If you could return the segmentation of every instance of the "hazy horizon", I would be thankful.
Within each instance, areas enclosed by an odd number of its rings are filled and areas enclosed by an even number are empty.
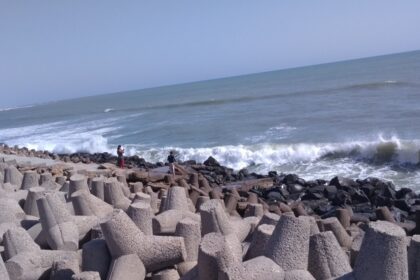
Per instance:
[[[420,40],[417,29],[420,23],[417,13],[420,8],[420,3],[410,0],[399,6],[393,1],[374,0],[367,2],[346,3],[330,0],[301,3],[294,1],[268,1],[263,4],[238,1],[220,3],[216,1],[195,2],[187,0],[173,2],[153,1],[127,1],[122,5],[113,2],[83,1],[59,2],[42,0],[35,2],[0,2],[0,32],[2,36],[0,47],[0,108],[11,107],[82,97],[238,76],[355,59],[412,51],[420,49]]]

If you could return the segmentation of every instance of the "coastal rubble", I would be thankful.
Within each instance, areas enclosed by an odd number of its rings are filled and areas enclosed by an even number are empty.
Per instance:
[[[233,170],[222,166],[211,157],[202,164],[190,161],[181,164],[186,172],[170,176],[164,164],[151,164],[139,159],[140,164],[124,170],[103,163],[112,163],[112,157],[93,155],[78,155],[80,161],[101,163],[98,169],[74,169],[56,161],[52,164],[34,164],[2,160],[1,153],[54,158],[61,158],[48,153],[32,151],[22,148],[10,148],[3,145],[0,149],[0,244],[2,248],[0,267],[0,279],[22,280],[33,279],[185,279],[357,279],[417,279],[420,271],[419,254],[420,234],[420,198],[412,189],[396,188],[392,183],[376,178],[357,180],[340,177],[307,181],[294,174],[280,174],[273,172],[265,175]],[[103,162],[95,159],[108,159]]]

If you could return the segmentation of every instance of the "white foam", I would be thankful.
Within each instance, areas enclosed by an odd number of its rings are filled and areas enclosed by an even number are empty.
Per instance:
[[[83,123],[77,120],[73,121],[54,122],[46,124],[7,129],[0,130],[0,141],[10,145],[15,145],[27,147],[31,149],[41,150],[45,150],[57,153],[64,153],[87,152],[91,153],[100,152],[111,152],[107,141],[106,134],[119,128],[115,126],[116,119],[111,118],[98,121],[90,121]]]
[[[206,148],[187,148],[167,147],[160,149],[151,149],[143,151],[138,151],[139,156],[143,157],[150,161],[163,161],[170,150],[176,150],[179,154],[179,160],[185,160],[191,159],[201,162],[212,156],[222,164],[237,169],[241,169],[250,166],[263,166],[265,171],[269,171],[271,167],[289,164],[305,164],[323,160],[344,159],[348,159],[354,162],[361,161],[371,162],[377,164],[415,164],[419,162],[418,153],[420,149],[420,140],[402,141],[396,137],[388,139],[380,138],[376,141],[353,141],[341,143],[317,143],[311,144],[307,143],[295,144],[261,144],[253,145],[221,146]]]

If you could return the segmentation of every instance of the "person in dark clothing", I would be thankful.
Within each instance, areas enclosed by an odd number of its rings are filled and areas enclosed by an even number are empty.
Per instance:
[[[167,158],[167,160],[169,164],[169,168],[173,175],[175,175],[175,166],[176,160],[175,156],[174,151],[170,151],[170,153]]]
[[[118,145],[117,149],[118,161],[117,163],[119,168],[124,168],[125,163],[124,160],[124,147],[120,145]]]
[[[174,156],[174,151],[170,151],[170,153],[167,159],[169,163],[175,163],[176,161],[175,154]]]

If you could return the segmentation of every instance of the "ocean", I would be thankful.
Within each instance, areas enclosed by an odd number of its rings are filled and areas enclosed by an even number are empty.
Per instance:
[[[151,162],[164,161],[170,150],[176,150],[179,160],[193,159],[201,162],[211,155],[222,164],[238,170],[244,168],[261,174],[273,170],[286,173],[295,173],[306,179],[322,178],[329,179],[336,175],[356,178],[377,177],[393,181],[397,187],[411,187],[420,192],[420,51],[397,54],[227,78],[67,100],[17,108],[0,108],[0,142],[59,153],[90,152],[109,152],[114,153],[118,144],[125,145],[128,156],[136,154]]]

